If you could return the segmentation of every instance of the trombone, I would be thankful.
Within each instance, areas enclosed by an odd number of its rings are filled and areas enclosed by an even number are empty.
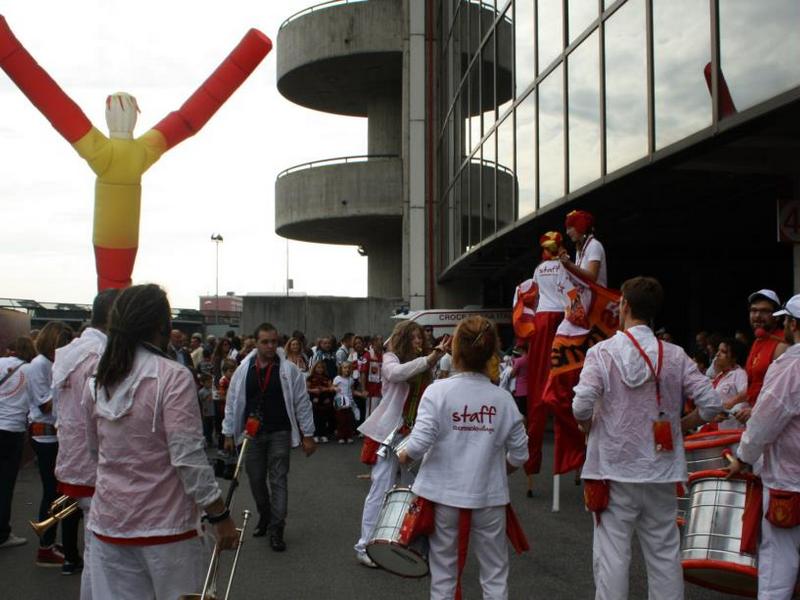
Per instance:
[[[203,588],[200,594],[185,594],[181,596],[179,600],[217,600],[217,580],[220,563],[220,547],[215,545],[211,560],[204,584]],[[244,541],[246,527],[251,514],[249,510],[245,509],[242,513],[242,526],[236,530],[239,532],[238,544],[234,556],[226,588],[225,595],[219,600],[228,600],[238,562],[240,551]]]
[[[220,546],[215,545],[212,556],[202,590],[200,594],[183,594],[179,600],[217,600],[217,581],[220,559]],[[229,509],[235,490],[237,489],[239,476],[244,457],[250,440],[254,438],[260,429],[261,423],[257,417],[251,416],[246,421],[244,438],[237,462],[233,477],[230,483],[225,502],[225,507]],[[225,594],[224,599],[228,598],[236,568],[241,547],[243,543],[246,526],[251,514],[249,510],[245,509],[242,514],[243,518],[242,527],[237,529],[239,537]]]
[[[65,495],[63,495],[53,501],[48,511],[49,517],[39,522],[30,520],[29,523],[38,537],[42,537],[46,531],[59,522],[76,512],[79,508],[78,500]]]

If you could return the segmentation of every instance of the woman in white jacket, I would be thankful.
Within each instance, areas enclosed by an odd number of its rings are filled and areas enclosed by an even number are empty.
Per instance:
[[[97,476],[87,527],[95,537],[90,558],[92,597],[121,600],[147,598],[172,600],[183,594],[200,592],[205,568],[200,522],[202,511],[212,526],[220,549],[234,548],[239,538],[206,456],[196,388],[190,371],[164,354],[170,330],[170,309],[164,290],[153,284],[130,287],[122,292],[111,308],[107,345],[99,362],[96,376],[87,382],[83,399],[91,418],[88,426],[89,450],[97,453]]]
[[[463,563],[459,564],[459,548],[467,541],[460,538],[468,532],[474,539],[474,546],[479,565],[484,600],[505,600],[508,596],[508,553],[506,537],[506,521],[509,496],[507,473],[523,465],[528,458],[527,437],[523,418],[510,393],[492,384],[487,375],[488,364],[496,351],[498,340],[495,326],[484,317],[476,316],[463,320],[456,330],[453,340],[453,360],[456,373],[447,379],[438,380],[426,390],[419,407],[416,423],[405,450],[398,455],[400,463],[424,458],[412,489],[415,494],[435,504],[435,530],[430,536],[431,600],[452,600],[456,595]]]

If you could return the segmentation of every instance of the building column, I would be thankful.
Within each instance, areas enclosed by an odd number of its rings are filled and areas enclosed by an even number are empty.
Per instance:
[[[367,253],[368,267],[368,296],[372,298],[402,298],[402,279],[401,274],[402,252],[402,245],[400,237],[388,236],[387,238],[364,245],[364,249]]]
[[[404,237],[403,262],[407,267],[407,282],[403,285],[404,297],[407,289],[410,310],[421,310],[426,308],[426,193],[425,96],[425,1],[411,0],[408,4],[408,50],[404,54],[404,73],[407,77],[407,95],[403,97],[407,104],[408,124],[407,143],[404,154],[407,172],[407,201],[408,211],[404,210]]]

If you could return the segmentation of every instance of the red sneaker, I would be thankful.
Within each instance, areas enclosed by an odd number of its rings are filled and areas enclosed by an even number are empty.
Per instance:
[[[37,551],[36,565],[43,567],[61,567],[64,562],[64,555],[57,547],[53,546],[47,547],[40,547]]]

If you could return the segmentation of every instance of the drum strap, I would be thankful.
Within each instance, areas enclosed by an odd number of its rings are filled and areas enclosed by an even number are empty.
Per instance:
[[[740,546],[740,552],[752,555],[756,555],[757,553],[763,509],[762,498],[763,500],[763,489],[761,479],[752,477],[747,480],[745,503],[744,511],[742,517],[742,532]]]

